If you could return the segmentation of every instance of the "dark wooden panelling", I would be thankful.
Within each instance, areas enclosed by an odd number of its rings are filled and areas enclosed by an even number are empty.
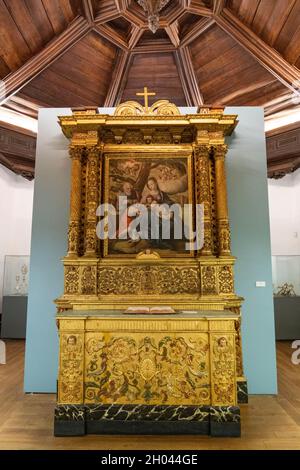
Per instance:
[[[300,50],[300,0],[229,0],[228,3],[229,8],[262,39],[268,44],[272,46],[279,52],[292,64],[299,64]]]
[[[36,144],[36,137],[32,132],[17,128],[5,123],[0,122],[0,164],[2,164],[17,174],[19,174],[31,180],[34,176],[34,175]]]
[[[76,16],[82,13],[81,2],[80,0],[52,0],[47,2],[43,2],[44,7],[48,17],[51,23],[52,28],[56,35],[63,31],[74,18]]]
[[[246,24],[250,26],[251,25],[255,15],[256,11],[261,0],[228,0],[228,7],[243,20]]]
[[[300,167],[300,130],[299,123],[298,123],[268,132],[266,141],[267,143],[268,171],[268,176],[272,178],[281,178],[286,174],[294,171]]]
[[[286,22],[279,35],[277,40],[274,45],[275,48],[291,63],[296,65],[300,70],[300,0],[297,0]]]
[[[155,35],[150,31],[149,30],[145,30],[142,34],[138,44],[148,44],[153,43],[159,40],[166,40],[170,42],[169,39],[168,35],[165,30],[160,28],[160,30],[159,28],[155,34]]]
[[[191,14],[192,13],[186,13],[178,20],[179,32],[180,36],[184,36],[199,20],[199,16]]]
[[[287,90],[248,53],[240,46],[228,35],[216,26],[213,26],[193,42],[190,46],[192,60],[199,86],[203,95],[205,102],[210,104],[261,105],[269,101],[274,97],[283,93]],[[267,97],[262,96],[267,92]]]
[[[75,106],[97,105],[101,106],[104,102],[110,82],[112,74],[116,53],[116,47],[95,33],[90,33],[35,79],[22,89],[20,96],[30,100],[43,106]]]
[[[115,30],[118,31],[120,35],[122,35],[127,41],[131,28],[131,23],[123,18],[118,18],[114,20],[113,20],[107,23]]]
[[[273,160],[277,159],[281,159],[285,156],[289,157],[294,156],[300,157],[300,126],[298,122],[293,124],[277,129],[267,132],[267,144],[268,158]]]
[[[123,94],[122,101],[137,99],[135,93],[142,90],[145,85],[152,91],[156,92],[154,100],[161,99],[169,99],[173,101],[179,106],[185,106],[186,102],[174,58],[173,54],[169,53],[147,54],[136,54],[133,59],[133,60]],[[154,103],[152,98],[151,103]]]
[[[2,78],[10,72],[15,70],[28,60],[30,57],[42,49],[51,39],[65,30],[68,25],[81,11],[81,0],[0,0],[0,78]]]

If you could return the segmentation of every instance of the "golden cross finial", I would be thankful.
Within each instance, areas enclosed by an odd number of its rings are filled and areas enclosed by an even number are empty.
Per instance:
[[[144,92],[142,93],[136,93],[137,96],[143,96],[144,98],[144,104],[145,112],[148,112],[149,108],[149,104],[148,97],[150,96],[154,96],[157,94],[154,92],[148,92],[148,88],[146,87],[144,87]]]

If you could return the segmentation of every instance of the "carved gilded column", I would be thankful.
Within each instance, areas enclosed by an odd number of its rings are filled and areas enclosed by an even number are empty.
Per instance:
[[[69,228],[68,233],[68,257],[74,257],[78,256],[78,252],[79,246],[81,209],[81,171],[83,148],[81,147],[70,147],[69,153],[72,161],[71,174],[71,183],[70,206]]]
[[[217,220],[219,249],[219,256],[226,256],[231,254],[230,241],[230,232],[228,215],[227,196],[226,182],[225,163],[225,157],[227,150],[227,145],[222,144],[220,145],[213,146],[213,150],[215,163],[216,190]]]
[[[198,252],[202,256],[212,256],[212,234],[211,211],[211,203],[210,180],[209,158],[210,156],[210,145],[201,144],[196,146],[194,150],[195,166],[196,192],[196,200],[197,204],[203,204],[204,208],[204,243],[203,248]]]
[[[86,212],[85,235],[85,256],[90,257],[96,257],[97,242],[98,240],[96,232],[97,219],[96,212],[100,199],[100,167],[99,158],[102,150],[97,147],[93,147],[87,150],[87,163],[86,196]]]

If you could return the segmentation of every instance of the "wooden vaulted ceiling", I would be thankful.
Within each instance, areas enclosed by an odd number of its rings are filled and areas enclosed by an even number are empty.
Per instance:
[[[160,11],[160,27],[154,35],[149,29],[146,14],[136,0],[0,0],[0,76],[6,87],[6,98],[1,100],[3,106],[35,118],[39,107],[114,106],[123,100],[136,99],[135,93],[146,86],[157,93],[156,98],[168,98],[179,106],[208,104],[264,106],[266,115],[297,106],[294,93],[300,90],[300,0],[172,0]]]

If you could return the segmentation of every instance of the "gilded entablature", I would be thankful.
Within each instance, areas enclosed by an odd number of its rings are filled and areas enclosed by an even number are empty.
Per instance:
[[[195,295],[199,293],[200,284],[199,273],[197,267],[179,266],[159,266],[155,265],[114,267],[116,266],[102,267],[100,264],[98,274],[98,287],[100,296],[108,294],[120,296],[121,295],[128,295],[132,296],[137,295],[163,295],[186,294]]]
[[[142,263],[142,259],[138,265],[129,264],[118,267],[115,262],[111,264],[98,262],[86,265],[82,263],[75,265],[75,261],[68,260],[65,269],[65,298],[75,305],[79,295],[84,295],[86,303],[88,303],[88,296],[103,298],[103,296],[123,296],[133,297],[138,295],[142,297],[142,301],[146,302],[148,296],[155,297],[157,303],[160,296],[184,295],[196,299],[206,296],[230,296],[231,304],[233,299],[238,300],[234,294],[232,266],[232,260],[222,260],[216,265],[194,262],[188,264],[176,262],[172,265],[161,263]],[[173,299],[168,298],[168,303]]]

